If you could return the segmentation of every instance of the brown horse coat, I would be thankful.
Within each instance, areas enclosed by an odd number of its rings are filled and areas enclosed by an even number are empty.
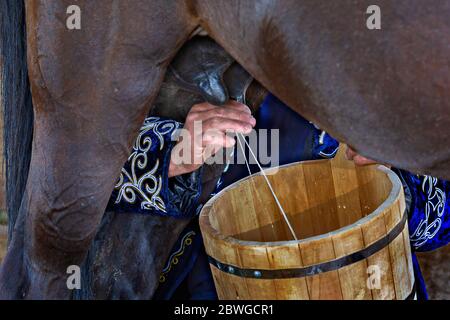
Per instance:
[[[9,252],[0,274],[0,298],[69,298],[71,293],[66,287],[67,265],[81,265],[98,229],[113,185],[137,132],[157,93],[168,63],[197,27],[201,26],[261,83],[295,110],[367,156],[406,169],[450,179],[450,113],[449,67],[450,1],[378,0],[382,13],[382,30],[372,31],[366,28],[366,10],[370,3],[366,1],[290,0],[275,1],[169,0],[119,0],[77,1],[82,13],[82,30],[68,30],[65,23],[67,6],[74,4],[72,0],[27,0],[28,59],[35,114],[33,150],[27,186]]]

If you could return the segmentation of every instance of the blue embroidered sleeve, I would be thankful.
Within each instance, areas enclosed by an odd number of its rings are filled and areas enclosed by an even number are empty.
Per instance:
[[[322,159],[326,159],[333,158],[336,154],[339,148],[339,142],[332,137],[326,132],[321,130],[315,126],[313,134],[312,156],[314,160]]]
[[[154,214],[182,218],[193,217],[197,212],[197,201],[201,191],[201,169],[189,174],[169,179],[168,174],[171,152],[174,143],[172,137],[176,130],[182,127],[182,124],[172,120],[154,117],[148,117],[145,121],[133,146],[131,154],[123,167],[108,204],[107,210],[122,213]]]
[[[415,175],[403,170],[393,169],[401,179],[405,190],[405,196],[409,210],[409,226],[411,246],[414,251],[428,251],[436,249],[449,243],[450,239],[450,182],[427,176]]]

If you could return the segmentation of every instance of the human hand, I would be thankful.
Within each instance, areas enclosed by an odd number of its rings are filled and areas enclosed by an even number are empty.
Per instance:
[[[207,103],[196,104],[192,107],[187,117],[178,142],[173,148],[169,167],[169,177],[180,175],[192,172],[196,170],[203,165],[206,160],[216,154],[220,149],[234,147],[236,142],[234,138],[226,134],[229,133],[239,133],[246,134],[250,133],[256,122],[252,115],[250,110],[246,105],[233,101],[229,101],[228,103],[220,107]]]
[[[377,162],[373,160],[367,158],[359,154],[354,150],[351,147],[347,146],[346,153],[346,158],[349,160],[354,161],[355,164],[359,166],[363,166],[367,165],[376,164]]]
[[[354,161],[355,165],[360,166],[364,166],[371,165],[379,163],[380,162],[365,157],[361,155],[351,148],[352,147],[347,146],[346,153],[346,158],[349,160]],[[390,168],[391,166],[386,164],[382,164]]]

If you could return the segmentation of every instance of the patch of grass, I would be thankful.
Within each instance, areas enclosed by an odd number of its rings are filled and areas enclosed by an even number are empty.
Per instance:
[[[0,211],[0,225],[6,225],[7,223],[7,216],[6,212],[2,211]]]

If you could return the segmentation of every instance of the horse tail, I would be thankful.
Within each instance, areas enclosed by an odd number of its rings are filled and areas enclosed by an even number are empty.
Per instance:
[[[18,214],[26,184],[30,165],[33,129],[33,111],[30,87],[28,76],[25,13],[25,0],[0,0],[0,50],[1,72],[1,91],[3,106],[4,132],[4,164],[6,180],[6,202],[8,217],[8,232],[10,240]]]

